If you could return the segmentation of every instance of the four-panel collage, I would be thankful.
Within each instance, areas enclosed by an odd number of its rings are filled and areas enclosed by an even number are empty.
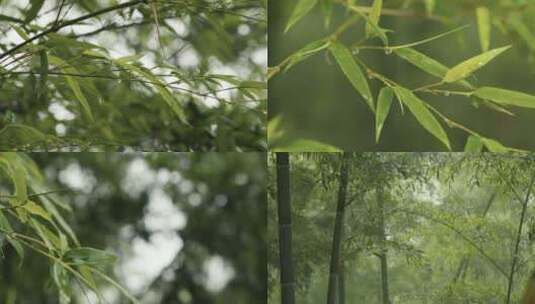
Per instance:
[[[535,26],[535,1],[525,0],[0,0],[0,304],[527,304],[535,304],[535,153]]]

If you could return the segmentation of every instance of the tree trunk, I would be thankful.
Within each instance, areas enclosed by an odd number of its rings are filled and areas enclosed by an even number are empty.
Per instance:
[[[345,211],[347,190],[348,178],[348,161],[349,155],[348,153],[344,153],[341,160],[339,180],[339,187],[337,201],[337,207],[333,237],[331,256],[328,285],[327,298],[327,304],[336,304],[338,290],[338,286],[340,261],[340,247],[342,236],[342,230]]]
[[[511,303],[512,290],[514,277],[514,274],[516,270],[516,265],[518,258],[520,241],[526,213],[527,207],[530,197],[533,185],[535,181],[535,174],[531,179],[529,187],[527,190],[526,196],[522,204],[522,210],[518,228],[513,256],[513,260],[512,262],[508,280],[507,299],[506,303],[509,304]]]
[[[345,304],[345,280],[346,276],[345,269],[345,265],[343,261],[340,261],[339,266],[339,272],[338,291],[338,300],[337,304]]]
[[[291,218],[290,180],[289,159],[288,153],[276,153],[277,184],[278,217],[279,227],[279,247],[280,269],[281,298],[282,304],[295,304],[294,287],[295,283],[293,270],[292,253]]]
[[[381,251],[379,255],[381,271],[382,293],[382,304],[390,304],[389,294],[388,279],[388,271],[387,254],[385,220],[385,214],[384,199],[382,189],[378,188],[377,191],[377,201],[379,214],[378,215],[378,229],[380,241],[380,247]]]

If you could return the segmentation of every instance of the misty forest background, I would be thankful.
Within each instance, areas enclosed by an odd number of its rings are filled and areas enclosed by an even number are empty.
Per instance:
[[[519,303],[521,295],[534,268],[535,207],[533,198],[534,168],[535,162],[531,156],[493,154],[343,153],[293,153],[289,155],[283,153],[269,155],[268,224],[269,303],[281,303],[281,292],[286,303],[316,303]]]

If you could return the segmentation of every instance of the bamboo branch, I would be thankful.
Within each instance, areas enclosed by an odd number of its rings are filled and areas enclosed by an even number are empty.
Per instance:
[[[57,24],[46,30],[32,37],[13,47],[0,55],[0,59],[10,55],[26,45],[38,39],[51,33],[56,32],[65,27],[73,25],[85,20],[113,11],[137,5],[146,2],[146,0],[136,0],[105,8],[100,10],[80,17]]]

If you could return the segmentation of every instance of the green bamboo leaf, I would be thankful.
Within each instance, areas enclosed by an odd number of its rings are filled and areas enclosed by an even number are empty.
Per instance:
[[[480,43],[483,52],[487,52],[490,46],[491,26],[491,21],[489,8],[482,6],[476,8],[476,13]]]
[[[149,71],[142,67],[137,66],[133,64],[127,63],[124,58],[113,61],[118,65],[123,68],[128,70],[135,74],[144,78],[150,82],[162,98],[175,114],[182,123],[188,124],[186,116],[181,104],[177,98],[168,90],[166,86],[159,78],[155,76]]]
[[[483,148],[483,143],[480,137],[474,135],[470,135],[467,140],[464,150],[466,152],[481,152]]]
[[[389,113],[391,107],[394,91],[389,87],[384,87],[379,94],[377,106],[376,117],[376,142],[379,142],[380,135],[384,125],[386,119]]]
[[[490,151],[489,152],[499,153],[503,153],[511,151],[510,150],[510,149],[506,147],[499,142],[495,140],[487,138],[483,138],[481,139],[486,148]]]
[[[348,48],[339,42],[333,42],[330,47],[330,50],[343,72],[355,88],[361,95],[365,100],[368,105],[373,112],[375,112],[375,108],[373,99],[367,80],[365,76],[357,64],[353,56]]]
[[[412,48],[401,48],[392,50],[396,55],[403,59],[412,64],[421,70],[429,74],[437,77],[442,79],[446,74],[448,72],[449,68],[441,63],[430,57]],[[473,88],[466,80],[462,80],[458,83],[468,88]]]
[[[307,139],[298,139],[289,142],[283,145],[272,148],[274,152],[342,152],[340,149],[331,145],[316,141]]]
[[[44,226],[43,226],[36,220],[32,218],[31,217],[30,222],[34,229],[42,240],[47,248],[51,251],[55,248],[51,241],[45,233],[43,229],[44,229]]]
[[[30,39],[29,37],[24,30],[24,29],[16,25],[11,25],[11,26],[20,37],[21,38],[24,40],[26,40]]]
[[[374,0],[371,10],[369,14],[369,21],[366,26],[366,37],[370,37],[377,32],[373,27],[373,25],[378,26],[381,14],[383,2],[382,0]]]
[[[18,163],[11,163],[12,178],[14,183],[15,190],[16,204],[22,204],[28,200],[28,193],[26,173],[25,169]]]
[[[497,48],[489,51],[477,56],[471,58],[465,61],[450,69],[444,77],[443,81],[449,83],[457,81],[467,77],[468,76],[488,63],[496,57],[502,53],[510,48],[512,46],[507,46],[505,47]]]
[[[318,1],[319,0],[299,0],[296,5],[293,11],[285,29],[285,34],[292,27],[312,10],[316,5]]]
[[[415,117],[420,124],[429,132],[442,142],[450,151],[451,149],[450,143],[446,133],[443,128],[426,106],[424,101],[420,99],[409,90],[405,88],[401,87],[395,87],[394,90],[396,95],[409,109]]]
[[[281,139],[284,136],[285,132],[283,128],[282,127],[282,117],[283,116],[279,115],[270,120],[267,127],[268,141],[271,145],[275,143]]]
[[[289,57],[288,63],[284,67],[284,73],[292,67],[313,55],[329,47],[328,41],[324,39],[311,42],[291,55]]]
[[[71,263],[75,265],[89,265],[95,267],[104,267],[112,264],[116,261],[117,257],[115,255],[108,252],[88,247],[80,247],[78,248],[74,248],[69,250],[63,255],[63,259],[67,262]]]
[[[49,213],[42,207],[33,201],[29,200],[22,206],[22,207],[30,213],[41,217],[51,222],[52,220],[50,213]]]
[[[492,87],[481,87],[472,93],[476,96],[485,99],[490,100],[499,104],[515,106],[520,107],[531,108],[535,109],[535,96],[519,92],[503,89]]]
[[[10,235],[5,233],[7,233],[14,232],[8,220],[4,215],[2,211],[0,209],[0,225],[1,233],[5,235],[7,240],[15,250],[20,259],[21,264],[24,258],[24,249],[21,243],[15,239]]]
[[[44,0],[31,0],[30,2],[31,4],[30,9],[26,12],[25,19],[25,23],[29,23],[30,22],[36,18],[39,12],[43,6],[44,2]]]
[[[330,0],[321,0],[321,5],[324,16],[324,24],[327,29],[330,25],[332,17],[333,11],[333,2]]]
[[[87,100],[80,87],[79,83],[72,77],[68,75],[65,75],[64,78],[76,97],[79,102],[82,112],[86,120],[94,124],[94,118],[91,109]],[[77,70],[58,57],[52,56],[48,56],[48,60],[53,64],[57,66],[66,74],[79,74]]]

